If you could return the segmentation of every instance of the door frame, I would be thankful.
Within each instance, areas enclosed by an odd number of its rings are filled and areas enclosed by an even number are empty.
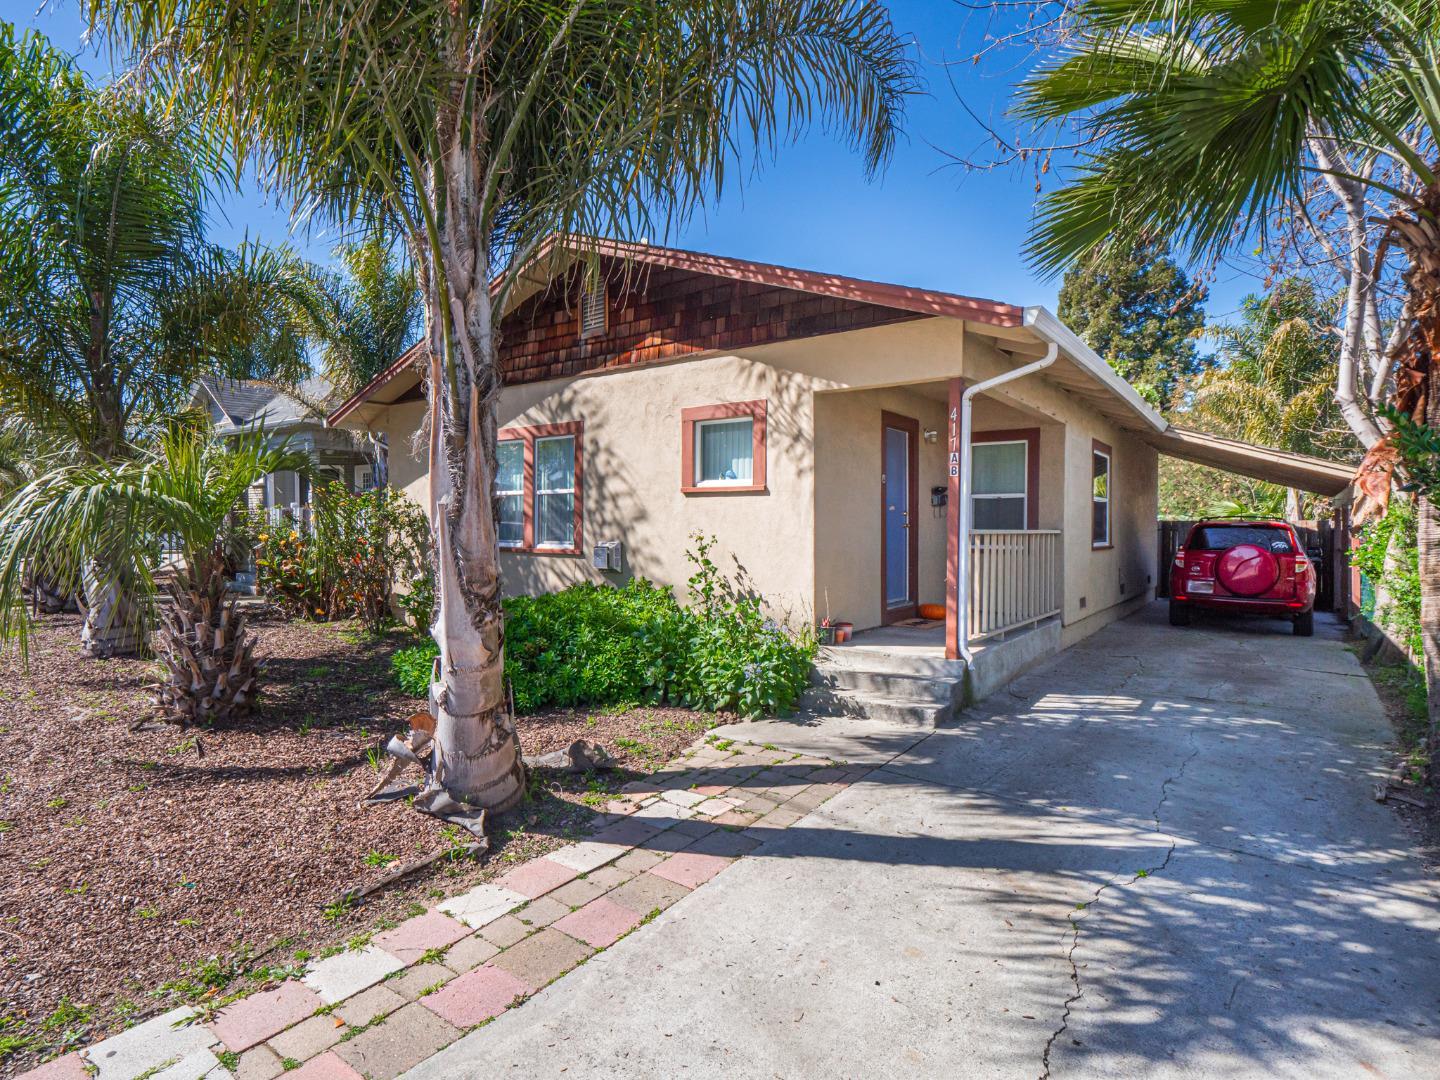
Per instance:
[[[880,470],[879,500],[881,541],[880,550],[880,605],[882,626],[918,617],[918,587],[919,551],[918,506],[918,448],[920,425],[917,419],[882,410],[881,417]],[[907,531],[908,553],[908,574],[910,598],[908,603],[893,607],[888,604],[887,572],[888,562],[888,535],[886,519],[886,484],[884,479],[886,458],[885,431],[891,428],[907,432],[908,438],[908,487],[909,521]]]

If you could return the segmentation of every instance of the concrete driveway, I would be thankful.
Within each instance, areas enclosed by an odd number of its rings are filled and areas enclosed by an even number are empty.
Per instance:
[[[1282,623],[1211,622],[1173,630],[1157,604],[1077,646],[931,736],[852,723],[739,725],[746,738],[877,765],[869,776],[610,950],[408,1074],[425,1078],[513,1075],[661,1077],[1440,1077],[1440,901],[1397,820],[1369,795],[1391,735],[1372,688],[1331,623],[1300,640]]]

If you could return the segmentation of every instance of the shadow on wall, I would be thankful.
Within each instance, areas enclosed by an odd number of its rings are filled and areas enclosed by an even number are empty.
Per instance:
[[[545,396],[520,405],[521,415],[502,417],[501,425],[579,420],[584,422],[582,555],[566,556],[507,553],[501,557],[506,594],[536,595],[583,581],[621,586],[635,577],[673,587],[679,600],[689,602],[688,581],[695,569],[686,556],[697,532],[716,538],[710,557],[729,580],[735,594],[764,600],[773,617],[806,624],[813,614],[808,581],[793,581],[777,567],[775,556],[791,544],[813,549],[812,490],[814,472],[811,392],[807,384],[769,366],[740,359],[721,391],[676,389],[674,378],[681,365],[551,383]],[[767,401],[767,492],[688,495],[681,493],[681,408],[758,399]],[[620,573],[603,572],[591,568],[594,545],[609,539],[623,542],[624,558]],[[629,379],[638,392],[651,372],[656,377],[657,391],[638,403],[610,379]]]

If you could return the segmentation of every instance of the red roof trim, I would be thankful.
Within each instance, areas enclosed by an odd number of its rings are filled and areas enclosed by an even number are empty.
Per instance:
[[[680,270],[873,304],[927,315],[951,317],[1005,327],[1020,327],[1023,323],[1023,307],[985,299],[885,283],[689,251],[604,239],[575,239],[564,245],[568,248]]]
[[[402,374],[419,359],[424,350],[425,341],[421,340],[407,350],[389,367],[380,373],[326,417],[325,425],[333,427],[370,398],[376,392]]]
[[[590,253],[678,270],[854,301],[930,316],[956,318],[1009,328],[1023,326],[1023,307],[985,299],[823,273],[684,250],[599,238],[569,237],[546,240],[529,261],[533,264],[547,259],[558,246],[577,254]],[[403,373],[420,354],[425,342],[418,343],[327,417],[326,425],[334,426],[371,397],[379,389]]]

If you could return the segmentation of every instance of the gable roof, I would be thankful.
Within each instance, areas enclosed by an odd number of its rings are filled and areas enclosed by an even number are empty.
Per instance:
[[[304,423],[323,423],[322,419],[310,411],[305,402],[265,382],[257,380],[238,380],[206,375],[199,377],[193,399],[198,403],[203,395],[209,397],[220,409],[227,420],[216,425],[218,431],[225,432],[253,425],[262,425],[270,429]],[[332,383],[320,376],[312,376],[299,384],[297,391],[305,400],[328,406],[334,393]]]
[[[545,289],[581,257],[590,255],[634,265],[782,291],[890,313],[885,319],[945,317],[1009,329],[1025,326],[1026,310],[1018,306],[986,299],[677,249],[601,238],[557,237],[545,242],[519,273],[505,307],[508,315]],[[325,423],[333,426],[413,369],[425,351],[421,341],[329,414]],[[854,327],[835,324],[835,320],[821,315],[794,321],[788,333],[775,337],[803,337]],[[675,358],[705,351],[691,344],[630,350],[631,362]],[[871,317],[871,325],[884,320]]]

